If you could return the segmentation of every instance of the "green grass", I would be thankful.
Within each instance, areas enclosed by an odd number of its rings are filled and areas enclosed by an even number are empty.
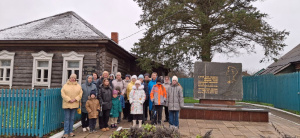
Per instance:
[[[196,100],[192,98],[188,97],[184,98],[184,103],[199,103],[199,100]]]
[[[275,106],[272,104],[260,102],[251,101],[247,101],[241,100],[243,101],[239,101],[237,102],[242,102],[256,104],[268,106],[273,107]]]
[[[249,103],[263,105],[273,107],[275,106],[272,104],[260,102],[248,101],[247,101],[246,101],[243,100],[238,102],[242,102]],[[285,109],[279,108],[279,109],[295,114],[300,115],[300,112],[295,110]]]
[[[299,115],[300,115],[300,112],[298,111],[286,109],[281,109],[286,111],[289,112],[293,113]]]

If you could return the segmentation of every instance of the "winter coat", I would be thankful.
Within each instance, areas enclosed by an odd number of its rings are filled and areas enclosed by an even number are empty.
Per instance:
[[[150,94],[153,86],[156,85],[157,77],[156,80],[153,80],[149,81],[148,86],[148,90],[149,98],[150,98]],[[149,99],[149,109],[151,112],[152,108],[152,104],[153,104],[151,100]]]
[[[120,103],[122,108],[125,108],[125,103],[124,96],[122,95],[119,96]]]
[[[100,102],[100,103],[102,106],[102,110],[106,110],[111,109],[112,105],[112,87],[108,86],[104,87],[106,86],[100,85],[99,92],[97,98]]]
[[[167,96],[166,90],[164,86],[163,85],[159,85],[158,84],[154,85],[150,94],[150,98],[152,102],[154,102],[155,105],[165,105],[165,103]]]
[[[94,118],[98,118],[98,116],[100,108],[99,100],[95,98],[89,98],[89,100],[87,101],[85,106],[88,113],[88,118],[90,119]]]
[[[149,85],[149,81],[144,81],[144,89],[146,96],[146,100],[149,100],[149,95],[150,95],[148,91],[149,90],[148,83]]]
[[[96,93],[97,91],[96,85],[92,83],[88,83],[88,77],[92,75],[88,75],[87,74],[86,81],[85,83],[81,85],[83,93],[82,96],[81,103],[82,107],[81,105],[81,111],[85,113],[88,113],[85,107],[86,101],[87,101],[89,96],[90,96],[90,93],[93,89]]]
[[[168,88],[167,93],[167,98],[166,105],[168,106],[168,110],[169,110],[173,111],[171,110],[179,111],[184,105],[183,91],[181,86],[178,83],[174,85],[173,84]]]
[[[122,80],[118,80],[116,79],[112,81],[112,85],[115,87],[113,88],[115,91],[116,87],[118,87],[119,86],[122,93],[123,95],[126,91],[125,82]]]
[[[171,85],[171,83],[169,82],[164,82],[163,85],[165,87],[167,94],[168,94],[168,89]],[[165,106],[167,106],[166,104]],[[167,96],[168,96],[168,95],[167,95]]]
[[[79,107],[79,101],[81,100],[82,96],[82,89],[80,85],[79,83],[78,85],[77,81],[75,82],[71,82],[68,80],[66,84],[62,87],[61,92],[62,100],[63,98],[62,107],[64,109],[74,109]],[[76,99],[76,101],[72,103],[68,102],[71,100],[74,100],[72,99]]]
[[[110,111],[110,117],[117,118],[119,117],[119,113],[123,111],[122,110],[121,104],[119,98],[120,97],[115,97],[117,98],[112,98],[112,107]]]
[[[97,92],[99,90],[100,82],[100,80],[98,79],[94,80],[94,77],[92,83],[95,84],[95,85],[97,89]]]
[[[135,84],[135,83],[131,81],[128,85],[127,88],[126,94],[127,98],[128,101],[129,99],[129,95],[132,89],[132,88]]]
[[[141,85],[137,90],[135,86],[134,85],[130,93],[129,97],[129,101],[131,105],[131,114],[143,114],[143,104],[145,101],[146,97],[145,93],[143,89],[144,89],[143,85]]]

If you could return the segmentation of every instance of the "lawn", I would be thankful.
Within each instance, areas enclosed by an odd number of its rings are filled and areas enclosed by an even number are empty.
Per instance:
[[[238,102],[242,102],[249,103],[263,105],[273,107],[275,106],[272,104],[260,102],[251,101],[247,101],[246,101],[243,100]],[[300,112],[298,111],[286,109],[279,108],[277,109],[281,109],[294,114],[300,115]]]
[[[184,97],[184,103],[199,103],[199,100],[195,100],[195,99],[190,97],[186,97],[185,99]]]

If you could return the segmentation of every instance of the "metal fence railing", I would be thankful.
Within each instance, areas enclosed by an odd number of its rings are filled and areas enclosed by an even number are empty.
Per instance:
[[[295,72],[297,73],[292,73],[280,75],[274,75],[270,74],[258,76],[247,76],[243,77],[243,100],[248,101],[253,101],[273,104],[276,108],[288,109],[291,110],[300,111],[300,83],[299,85],[300,81],[299,82],[300,76],[300,72]]]

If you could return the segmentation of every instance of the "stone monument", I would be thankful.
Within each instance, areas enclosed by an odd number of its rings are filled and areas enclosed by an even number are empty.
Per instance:
[[[209,104],[221,104],[234,105],[236,100],[242,100],[242,63],[228,63],[206,62],[196,62],[194,70],[194,98],[200,99],[200,103]]]

